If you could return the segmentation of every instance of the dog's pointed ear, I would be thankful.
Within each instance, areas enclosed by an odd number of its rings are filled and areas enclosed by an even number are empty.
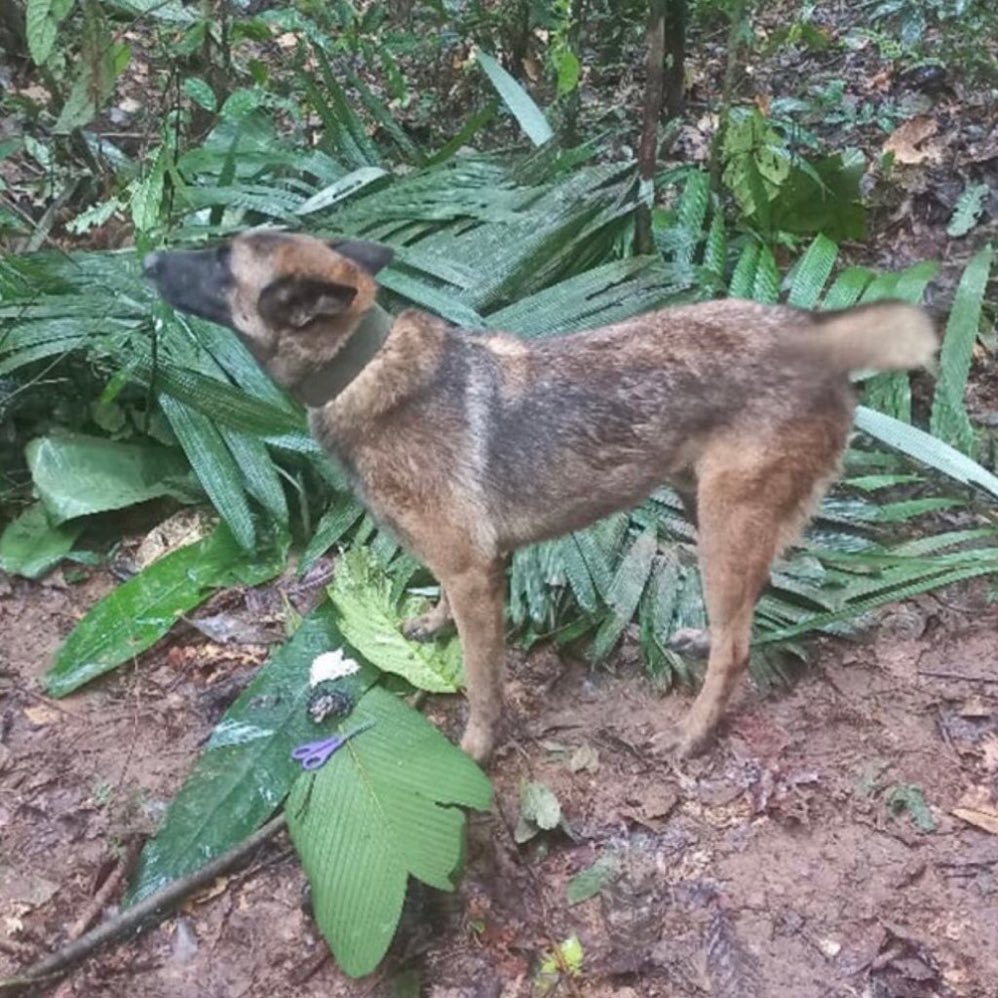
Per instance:
[[[395,252],[390,248],[375,242],[360,240],[331,240],[328,245],[338,253],[352,260],[373,276],[390,263]]]
[[[356,287],[308,277],[288,276],[279,279],[266,286],[258,298],[258,309],[261,316],[273,327],[301,329],[317,319],[341,315],[348,310],[356,294]]]

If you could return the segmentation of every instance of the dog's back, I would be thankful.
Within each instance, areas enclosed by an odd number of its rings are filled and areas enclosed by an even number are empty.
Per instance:
[[[718,301],[648,314],[610,327],[533,341],[450,334],[439,371],[440,397],[462,394],[463,430],[471,464],[504,548],[558,534],[639,501],[664,480],[691,473],[711,445],[737,439],[752,440],[757,447],[770,438],[778,451],[796,426],[811,426],[840,450],[851,421],[854,400],[847,375],[854,368],[892,369],[926,362],[936,341],[920,311],[894,302],[825,316],[790,308],[737,301]]]

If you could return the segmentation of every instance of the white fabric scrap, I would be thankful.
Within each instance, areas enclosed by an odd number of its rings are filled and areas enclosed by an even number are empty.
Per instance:
[[[352,659],[344,656],[342,649],[337,649],[331,652],[322,653],[313,660],[310,670],[310,686],[314,687],[323,681],[335,680],[354,674],[359,671],[359,664]]]

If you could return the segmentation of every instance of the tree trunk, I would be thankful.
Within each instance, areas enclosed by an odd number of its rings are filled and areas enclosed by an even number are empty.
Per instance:
[[[0,5],[0,49],[6,52],[10,60],[28,58],[25,23],[24,5],[14,0],[1,0]]]
[[[563,121],[564,144],[569,147],[576,145],[578,141],[578,119],[581,103],[581,76],[579,82],[566,98]],[[571,0],[569,29],[567,35],[567,42],[570,49],[580,60],[586,10],[586,0]]]
[[[646,254],[652,252],[651,213],[650,201],[657,159],[658,129],[662,109],[664,85],[665,24],[667,0],[651,0],[649,5],[647,75],[641,136],[638,154],[638,163],[642,201],[636,212],[634,248],[636,254]]]
[[[687,0],[667,0],[665,19],[665,41],[667,60],[665,79],[665,104],[667,115],[671,118],[680,116],[684,108],[685,58],[685,42],[688,7]]]
[[[734,0],[730,13],[730,21],[727,50],[727,59],[723,79],[718,128],[711,146],[709,175],[711,190],[719,193],[722,170],[723,147],[733,100],[740,53],[743,22],[746,16],[748,0]]]

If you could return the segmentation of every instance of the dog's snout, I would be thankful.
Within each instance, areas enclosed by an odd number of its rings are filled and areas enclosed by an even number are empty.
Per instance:
[[[162,255],[158,252],[153,251],[146,254],[143,259],[142,266],[143,271],[146,276],[152,277],[156,275],[159,269],[162,258]]]

